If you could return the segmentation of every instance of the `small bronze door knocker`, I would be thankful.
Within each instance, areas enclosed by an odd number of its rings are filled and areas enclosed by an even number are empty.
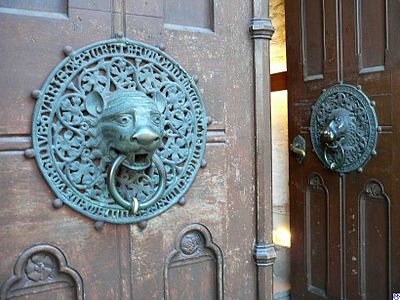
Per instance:
[[[68,51],[67,56],[54,70],[48,78],[41,91],[36,93],[38,100],[34,112],[32,133],[35,157],[45,179],[60,200],[81,213],[95,220],[113,223],[130,223],[143,221],[162,213],[180,200],[193,182],[202,162],[205,149],[207,122],[203,101],[194,81],[181,66],[161,50],[146,44],[120,37],[112,40],[101,41],[75,51]]]

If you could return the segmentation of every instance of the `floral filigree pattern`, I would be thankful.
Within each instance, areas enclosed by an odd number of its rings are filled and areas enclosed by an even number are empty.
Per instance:
[[[42,95],[37,104],[33,126],[33,139],[39,165],[48,182],[58,197],[73,208],[94,219],[115,223],[128,223],[141,221],[161,213],[180,199],[193,181],[200,164],[204,152],[206,132],[206,120],[203,103],[192,78],[177,64],[170,58],[153,47],[127,40],[123,42],[112,40],[98,43],[75,52],[75,56],[58,66],[54,77],[49,77],[43,88]],[[161,200],[149,208],[134,215],[117,205],[109,196],[105,181],[108,168],[116,153],[104,151],[98,125],[101,108],[90,108],[90,92],[95,91],[105,96],[122,90],[143,92],[152,99],[155,92],[161,93],[167,101],[164,113],[165,125],[162,145],[157,152],[165,166],[167,174],[167,187]],[[152,166],[144,171],[133,171],[123,167],[117,179],[117,186],[121,194],[130,200],[134,197],[143,201],[153,196],[159,183],[158,169]]]

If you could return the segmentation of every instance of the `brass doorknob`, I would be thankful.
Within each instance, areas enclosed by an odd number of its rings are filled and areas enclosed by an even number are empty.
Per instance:
[[[293,143],[290,144],[290,150],[296,154],[296,160],[300,165],[306,156],[306,142],[304,138],[302,136],[298,135],[293,139]]]

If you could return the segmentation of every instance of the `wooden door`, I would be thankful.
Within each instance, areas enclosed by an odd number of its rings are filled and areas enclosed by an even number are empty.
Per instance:
[[[293,153],[290,159],[290,183],[292,250],[292,299],[392,299],[392,293],[400,291],[400,256],[397,250],[400,244],[399,225],[400,208],[399,189],[399,124],[398,111],[400,62],[399,15],[399,2],[390,0],[318,1],[303,0],[299,1],[286,1],[289,111],[289,141],[293,140],[296,135],[302,135],[307,141],[307,156],[301,165],[297,163]],[[378,131],[377,156],[371,158],[362,171],[345,174],[336,173],[325,168],[312,149],[309,130],[312,106],[323,90],[340,83],[349,84],[359,88],[376,104],[375,108],[380,127]]]
[[[14,1],[0,0],[0,87],[0,180],[2,208],[0,214],[0,265],[1,299],[128,299],[253,299],[257,297],[257,267],[253,260],[253,243],[256,236],[254,137],[255,128],[252,121],[254,117],[253,48],[248,29],[253,7],[253,1],[210,0],[187,1],[165,0],[143,1],[106,0],[88,1],[71,0],[39,1]],[[161,215],[138,225],[120,225],[96,223],[58,201],[42,177],[35,161],[31,138],[32,116],[35,103],[30,92],[39,89],[57,64],[74,49],[78,49],[96,41],[112,38],[121,31],[126,37],[158,47],[170,55],[196,79],[209,117],[205,163],[182,201]],[[271,271],[264,273],[262,288],[265,294],[271,294]],[[263,233],[260,226],[258,236],[271,236],[271,232]]]

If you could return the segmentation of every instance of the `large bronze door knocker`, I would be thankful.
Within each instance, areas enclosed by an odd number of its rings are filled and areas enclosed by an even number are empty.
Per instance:
[[[41,90],[33,94],[38,100],[35,108],[33,120],[33,141],[35,158],[45,179],[60,200],[81,213],[95,220],[113,223],[126,223],[139,222],[158,215],[182,199],[184,194],[192,184],[202,162],[205,149],[207,122],[203,101],[192,76],[160,49],[119,36],[118,38],[99,42],[75,51],[68,47],[63,50],[67,56],[53,71]]]
[[[374,107],[375,103],[368,98],[360,89],[346,84],[342,84],[332,87],[324,91],[313,106],[311,117],[310,132],[313,148],[316,154],[326,167],[335,172],[346,173],[356,171],[361,172],[371,156],[377,155],[376,148],[379,127]]]

